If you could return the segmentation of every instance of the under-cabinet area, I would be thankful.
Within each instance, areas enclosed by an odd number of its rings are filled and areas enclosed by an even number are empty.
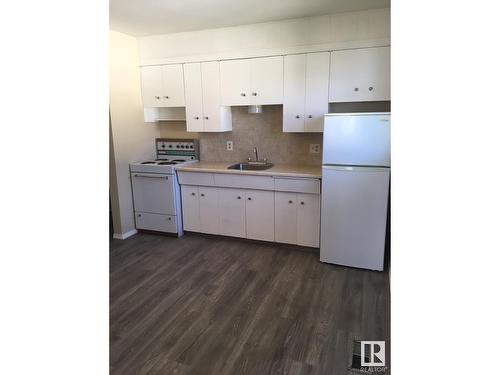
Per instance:
[[[320,212],[320,178],[308,178],[264,176],[201,172],[177,171],[181,188],[184,231],[188,231],[237,237],[258,240],[279,242],[311,247],[319,247]]]

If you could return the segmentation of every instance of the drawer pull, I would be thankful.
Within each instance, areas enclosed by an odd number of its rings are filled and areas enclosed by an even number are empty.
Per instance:
[[[290,204],[294,202],[291,200],[288,201],[289,205]]]
[[[203,193],[200,195],[203,197],[206,195]]]
[[[241,199],[241,196],[238,196],[237,199]]]
[[[195,193],[193,192],[190,194],[193,196],[195,196]]]
[[[301,206],[302,205],[306,204],[304,202],[300,202]]]
[[[247,198],[248,200],[252,200],[252,198],[250,197]]]

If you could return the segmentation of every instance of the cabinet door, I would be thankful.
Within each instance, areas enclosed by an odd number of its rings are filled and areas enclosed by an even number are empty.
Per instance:
[[[371,48],[337,51],[332,52],[331,57],[330,92],[330,102],[339,102],[372,101],[390,100],[390,47],[377,47]]]
[[[141,67],[141,83],[142,93],[143,107],[159,107],[163,105],[162,98],[162,66],[152,66],[150,67]]]
[[[277,192],[275,194],[275,241],[284,243],[297,244],[297,194],[293,193]]]
[[[235,189],[220,188],[218,192],[219,194],[219,214],[220,234],[223,235],[238,237],[246,237],[245,216],[245,190]]]
[[[249,59],[250,63],[251,91],[251,104],[283,104],[283,56],[275,56],[272,57]]]
[[[184,230],[189,231],[200,232],[200,219],[198,187],[197,186],[183,185],[181,186],[183,221],[183,226]]]
[[[313,53],[307,54],[306,82],[305,87],[305,132],[323,132],[324,114],[328,113],[329,88],[330,52],[322,52],[320,53]]]
[[[221,131],[220,110],[220,79],[219,62],[206,62],[201,64],[203,100],[203,115],[204,131],[210,132],[211,131]]]
[[[283,132],[304,132],[304,126],[305,95],[306,81],[306,54],[297,54],[295,55],[286,55],[284,58],[284,87],[283,110]]]
[[[297,194],[297,199],[298,203],[297,208],[297,244],[302,246],[319,247],[320,229],[320,195],[316,194]]]
[[[274,192],[272,191],[246,190],[246,232],[247,238],[252,239],[268,241],[274,241]]]
[[[212,234],[218,234],[219,232],[218,202],[218,195],[217,188],[213,187],[205,187],[199,186],[199,201],[200,223],[200,232]]]
[[[184,87],[184,82],[182,64],[163,65],[163,98],[164,106],[175,107],[180,107],[185,106]]]
[[[188,132],[199,132],[203,131],[203,111],[202,88],[202,80],[201,63],[191,63],[189,64],[184,64],[185,99],[186,101],[186,128]]]
[[[246,105],[251,104],[250,89],[250,70],[249,59],[242,59],[238,60],[220,61],[220,76],[221,104],[226,106],[239,105]]]

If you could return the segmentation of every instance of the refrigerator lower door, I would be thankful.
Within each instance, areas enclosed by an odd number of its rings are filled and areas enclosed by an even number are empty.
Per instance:
[[[324,262],[361,268],[383,271],[384,258],[388,197],[390,174],[390,168],[360,167],[323,166],[322,177],[321,228],[320,260]]]

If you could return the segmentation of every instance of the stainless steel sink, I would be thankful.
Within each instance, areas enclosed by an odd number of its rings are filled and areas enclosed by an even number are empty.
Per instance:
[[[264,162],[257,162],[253,161],[255,162],[246,162],[234,164],[228,167],[227,169],[242,170],[266,170],[272,167],[273,165],[272,163]]]

